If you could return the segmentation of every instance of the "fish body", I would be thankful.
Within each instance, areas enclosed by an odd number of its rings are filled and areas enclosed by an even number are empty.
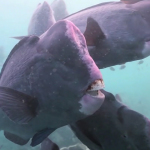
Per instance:
[[[137,60],[144,58],[150,55],[150,14],[149,16],[150,10],[150,0],[143,0],[141,1],[136,1],[131,4],[127,4],[122,1],[118,2],[108,2],[99,4],[85,9],[64,18],[71,21],[80,29],[80,31],[84,34],[88,48],[90,54],[98,66],[99,68],[103,68],[108,67],[126,62]]]
[[[59,127],[69,124],[94,113],[102,104],[104,100],[104,94],[101,93],[99,89],[103,88],[102,76],[98,68],[89,54],[86,45],[84,37],[77,27],[69,21],[63,21],[58,22],[39,37],[33,36],[26,37],[17,44],[10,53],[2,69],[0,76],[0,130],[4,130],[4,134],[6,138],[17,144],[24,145],[32,138],[32,142],[31,145],[34,146],[40,143],[52,132]]]
[[[105,94],[105,100],[101,108],[92,115],[82,120],[77,121],[77,123],[71,125],[71,127],[76,135],[82,143],[86,145],[89,149],[94,150],[150,150],[150,120],[144,116],[137,112],[129,108],[122,103],[116,100],[114,96],[110,93],[107,92],[103,90],[102,92]]]

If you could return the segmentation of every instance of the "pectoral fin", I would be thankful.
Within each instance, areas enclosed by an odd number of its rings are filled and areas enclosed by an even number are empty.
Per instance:
[[[87,20],[87,24],[86,29],[84,33],[85,38],[86,40],[87,46],[96,46],[100,39],[101,40],[105,38],[105,36],[98,23],[91,17],[90,16]]]
[[[18,40],[21,40],[26,37],[29,37],[27,36],[19,36],[15,37],[10,37]]]
[[[28,123],[28,122],[36,116],[37,112],[38,101],[34,98],[30,96],[15,90],[5,87],[0,87],[0,107],[7,115],[11,120],[17,123],[24,124]]]
[[[4,131],[4,135],[7,139],[16,144],[20,145],[24,145],[28,143],[29,139],[26,140],[21,138],[21,137],[18,136],[8,132]]]
[[[45,129],[41,131],[40,131],[34,135],[32,139],[31,146],[35,146],[43,142],[43,140],[44,140],[55,130],[53,129],[47,129],[49,128]]]

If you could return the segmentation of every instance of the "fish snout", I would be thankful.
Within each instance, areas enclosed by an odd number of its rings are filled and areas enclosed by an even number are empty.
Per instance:
[[[100,80],[95,80],[88,88],[86,91],[86,93],[82,98],[79,103],[81,104],[81,108],[78,110],[82,113],[86,115],[92,115],[94,113],[100,108],[104,101],[105,97],[105,95],[99,90],[104,88],[104,83],[102,79],[98,79]]]

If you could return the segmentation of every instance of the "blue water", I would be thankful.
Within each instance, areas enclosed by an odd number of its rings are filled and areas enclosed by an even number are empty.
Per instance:
[[[114,94],[119,94],[122,98],[124,103],[133,109],[141,113],[150,119],[150,68],[150,57],[143,59],[144,63],[142,64],[138,64],[139,61],[129,62],[125,64],[127,67],[121,70],[119,69],[120,65],[114,65],[115,71],[110,70],[110,68],[102,69],[101,70],[104,79],[105,85],[105,90],[106,90]],[[27,30],[28,26],[31,16],[35,9],[38,3],[43,2],[42,0],[0,0],[0,46],[3,46],[6,57],[18,41],[9,37],[16,36],[27,35]],[[69,14],[73,13],[90,6],[97,4],[101,2],[106,2],[106,0],[65,0]],[[35,149],[30,147],[26,146],[27,147],[21,147],[16,145],[5,139],[1,131],[0,142],[0,150],[20,150]],[[51,3],[53,0],[49,0],[47,2]],[[39,149],[38,146],[36,149]],[[56,136],[51,135],[54,137]]]

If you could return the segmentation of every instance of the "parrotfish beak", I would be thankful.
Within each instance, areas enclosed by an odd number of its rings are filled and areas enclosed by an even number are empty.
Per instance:
[[[104,88],[104,83],[102,79],[98,79],[100,80],[95,80],[88,88],[86,91],[86,93],[82,98],[79,103],[81,104],[81,107],[79,111],[84,114],[87,115],[92,115],[94,113],[100,108],[104,101],[105,97],[105,95],[99,90]]]

